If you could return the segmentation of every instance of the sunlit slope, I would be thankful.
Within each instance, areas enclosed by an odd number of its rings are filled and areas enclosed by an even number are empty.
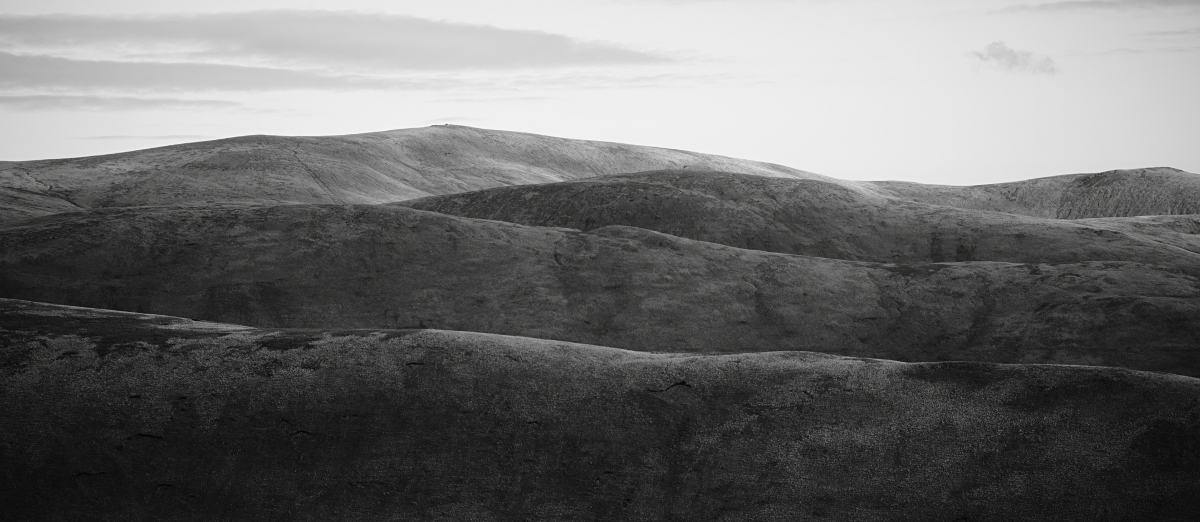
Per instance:
[[[928,185],[906,182],[874,182],[876,186],[897,196],[919,202],[969,209],[996,211],[1046,218],[1068,219],[1162,215],[1200,214],[1200,175],[1165,167],[1058,176],[991,185],[963,186]]]
[[[668,168],[713,169],[767,176],[832,179],[773,164],[668,149],[592,141],[563,139],[531,134],[446,125],[353,135],[317,137],[249,136],[83,158],[0,163],[0,223],[65,210],[149,205],[229,203],[273,204],[287,202],[316,203],[376,203],[510,185],[561,181],[610,174]],[[855,182],[835,181],[854,187]]]
[[[1111,365],[1200,376],[1200,279],[1176,268],[1129,262],[1030,264],[986,262],[894,265],[838,260],[740,249],[623,226],[602,227],[586,233],[463,218],[393,206],[296,205],[266,208],[156,208],[116,209],[43,217],[0,230],[0,296],[270,327],[373,328],[425,327],[518,335],[634,349],[711,353],[803,350],[910,361],[963,360]]]
[[[1200,424],[1196,412],[1200,380],[1111,368],[858,360],[804,352],[698,356],[638,353],[595,346],[484,334],[429,330],[266,330],[0,300],[0,484],[8,517],[21,520],[263,520],[309,518],[324,520],[798,520],[1190,520],[1200,508]]]
[[[996,261],[1038,263],[1094,261],[1131,261],[1169,265],[1200,274],[1200,216],[1091,220],[1060,220],[930,205],[856,190],[820,180],[786,179],[718,172],[688,171],[636,173],[549,184],[504,187],[404,201],[397,205],[455,215],[539,226],[555,226],[586,230],[613,225],[632,226],[698,240],[751,249],[843,259],[901,263],[957,261]]]

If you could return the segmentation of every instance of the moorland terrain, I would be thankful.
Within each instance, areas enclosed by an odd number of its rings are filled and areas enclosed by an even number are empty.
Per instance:
[[[757,520],[1062,520],[1193,519],[1200,507],[1200,176],[1166,167],[1081,174],[971,187],[841,180],[777,165],[674,150],[450,126],[335,137],[250,136],[86,158],[0,163],[0,460],[15,463],[0,473],[11,511],[30,519],[104,519]]]

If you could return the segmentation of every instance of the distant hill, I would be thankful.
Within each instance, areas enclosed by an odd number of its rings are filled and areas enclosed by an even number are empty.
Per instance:
[[[586,230],[613,225],[632,226],[687,238],[750,249],[842,259],[897,263],[988,261],[1047,263],[1091,261],[1130,261],[1170,265],[1200,274],[1200,216],[1090,220],[1060,220],[925,204],[848,188],[821,180],[774,178],[731,173],[674,170],[609,176],[557,183],[505,187],[404,201],[396,205],[466,217],[496,220],[535,226],[554,226]]]
[[[963,186],[927,185],[908,182],[873,182],[876,186],[900,197],[923,203],[969,209],[995,211],[1046,218],[1069,219],[1163,215],[1200,214],[1200,175],[1164,167],[1057,176],[991,185]]]
[[[716,171],[776,178],[823,181],[870,199],[886,195],[913,202],[972,210],[984,210],[1047,218],[1077,218],[1193,214],[1200,213],[1200,176],[1173,169],[1158,168],[1050,177],[1003,184],[963,187],[897,182],[862,182],[841,180],[779,165],[671,149],[561,138],[450,125],[340,136],[300,137],[258,135],[192,143],[92,157],[0,163],[0,223],[80,209],[181,204],[385,203],[499,187],[550,183],[659,170]]]
[[[1200,376],[1200,276],[1169,266],[1116,261],[1047,264],[999,262],[880,264],[771,253],[700,242],[628,226],[605,226],[586,232],[470,219],[396,206],[290,205],[273,207],[139,208],[98,210],[44,217],[0,229],[0,297],[178,316],[262,327],[349,328],[433,328],[517,335],[641,350],[713,353],[801,350],[908,361],[960,360],[1108,365]]]
[[[676,150],[446,125],[343,136],[313,137],[249,136],[193,143],[95,157],[0,163],[0,223],[78,209],[178,204],[380,203],[501,186],[561,181],[620,173],[672,168],[719,170],[767,176],[826,180],[855,187],[852,183],[772,164]]]

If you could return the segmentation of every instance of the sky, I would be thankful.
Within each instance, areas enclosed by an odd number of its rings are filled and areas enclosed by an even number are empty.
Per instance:
[[[1116,169],[1167,166],[1200,173],[1200,0],[504,0],[381,1],[377,0],[210,0],[188,3],[160,0],[0,0],[0,161],[95,155],[247,134],[334,135],[449,124],[682,149],[772,162],[841,178],[967,185]]]

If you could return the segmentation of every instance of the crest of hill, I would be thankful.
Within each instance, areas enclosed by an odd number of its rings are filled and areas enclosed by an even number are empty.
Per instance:
[[[801,518],[840,520],[1192,520],[1200,505],[1200,421],[1195,414],[1200,380],[1114,368],[968,363],[902,363],[799,352],[708,356],[638,353],[596,346],[496,335],[434,330],[264,330],[0,299],[0,455],[8,456],[0,482],[7,517],[17,520],[276,520],[307,516],[322,520],[740,520],[789,521]]]
[[[513,186],[411,200],[393,204],[459,216],[511,222],[534,226],[553,226],[587,230],[614,225],[631,226],[697,240],[750,249],[842,259],[897,263],[960,261],[996,261],[1041,263],[1095,261],[1133,261],[1174,266],[1194,271],[1200,264],[1200,216],[1089,220],[1058,220],[925,204],[861,191],[820,180],[784,179],[730,173],[673,170],[620,175],[549,184]]]
[[[1069,219],[1165,215],[1200,214],[1200,175],[1166,167],[1056,176],[1008,183],[972,186],[925,185],[917,183],[893,181],[873,182],[877,186],[894,195],[917,202],[968,209],[1003,212],[1044,218]]]
[[[353,135],[318,137],[250,136],[193,143],[95,157],[0,163],[0,223],[60,212],[92,208],[179,204],[380,203],[501,186],[562,181],[621,173],[671,168],[719,170],[773,177],[821,179],[857,188],[858,184],[772,164],[662,148],[548,137],[532,134],[447,125]]]
[[[0,297],[160,314],[262,327],[382,328],[435,328],[544,338],[638,350],[721,353],[799,350],[907,361],[963,360],[1108,365],[1200,376],[1200,278],[1175,267],[1116,261],[1045,264],[994,263],[880,264],[746,250],[624,226],[601,227],[587,232],[471,219],[389,205],[286,205],[271,207],[107,209],[42,217],[0,229]]]

